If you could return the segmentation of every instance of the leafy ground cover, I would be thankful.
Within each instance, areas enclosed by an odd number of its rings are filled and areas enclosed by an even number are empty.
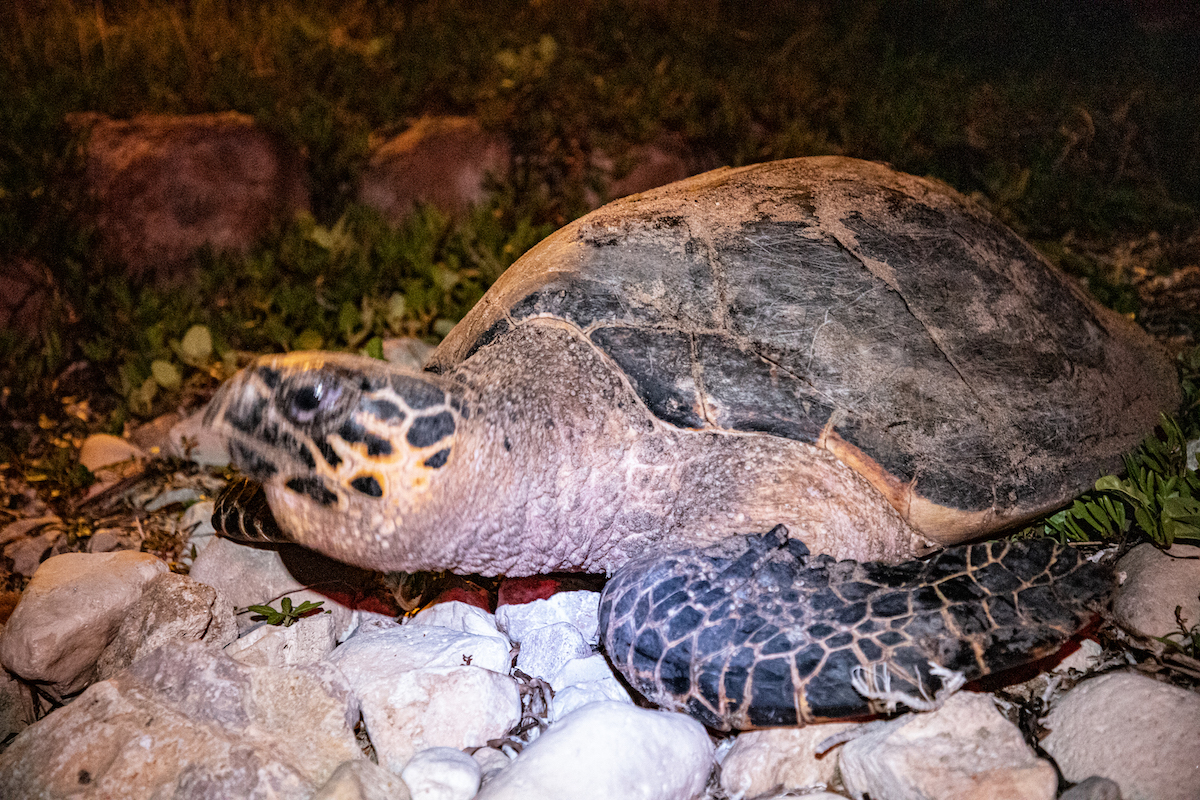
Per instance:
[[[205,395],[235,363],[239,352],[303,347],[370,348],[378,335],[405,334],[437,340],[506,267],[546,233],[585,211],[588,192],[596,188],[595,152],[621,157],[630,146],[670,132],[717,163],[740,164],[790,156],[836,153],[889,161],[902,170],[938,177],[983,202],[1111,306],[1138,317],[1180,350],[1196,341],[1198,307],[1172,301],[1172,293],[1200,264],[1200,24],[1184,15],[1155,17],[1138,2],[879,0],[866,3],[688,0],[350,2],[197,0],[16,0],[0,10],[0,265],[24,261],[39,264],[51,302],[38,336],[0,332],[0,461],[9,480],[34,483],[47,498],[68,497],[89,478],[74,465],[74,446],[90,430],[114,431]],[[194,283],[171,290],[135,282],[99,256],[78,187],[78,143],[62,121],[67,113],[195,113],[230,110],[248,113],[301,151],[310,165],[315,214],[291,221],[244,258],[198,252]],[[488,206],[455,223],[428,209],[397,230],[350,200],[372,136],[392,133],[426,112],[471,114],[512,140],[517,168]],[[1063,538],[1122,535],[1136,525],[1163,539],[1194,536],[1199,519],[1183,442],[1200,434],[1192,404],[1156,445],[1132,457],[1129,476],[1041,525]],[[209,333],[212,348],[196,358],[186,339],[198,325]],[[1189,355],[1184,376],[1193,382],[1197,366]]]

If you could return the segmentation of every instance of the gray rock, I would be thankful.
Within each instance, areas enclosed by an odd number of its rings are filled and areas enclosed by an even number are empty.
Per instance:
[[[1143,637],[1161,637],[1178,630],[1174,609],[1179,606],[1188,627],[1200,624],[1200,547],[1177,544],[1165,552],[1148,542],[1136,547],[1118,562],[1117,573],[1125,575],[1113,602],[1113,614],[1119,625]]]
[[[321,609],[332,612],[334,628],[339,639],[351,629],[352,609],[325,593],[308,588],[309,583],[330,587],[352,584],[360,578],[361,572],[297,547],[285,546],[278,549],[260,548],[240,544],[215,536],[195,559],[190,574],[194,579],[217,588],[233,607],[242,608],[258,604],[273,604],[278,609],[278,598],[286,594],[296,607],[306,600],[322,603]],[[249,613],[237,615],[238,631],[243,634],[258,625]]]
[[[1062,698],[1041,723],[1050,732],[1041,743],[1046,752],[1056,760],[1066,780],[1081,781],[1096,775],[1116,781],[1125,800],[1196,800],[1200,779],[1200,695],[1135,672],[1110,673],[1080,684]]]
[[[114,638],[99,656],[96,666],[98,679],[108,679],[141,657],[166,644],[188,641],[204,642],[219,649],[237,638],[237,626],[230,605],[220,599],[217,590],[183,575],[167,572],[157,576],[147,584],[141,597],[127,611]]]
[[[10,736],[20,732],[33,723],[36,717],[36,709],[31,689],[4,670],[0,668],[0,743],[6,741]]]
[[[352,731],[358,713],[345,678],[327,664],[284,670],[243,667],[202,643],[183,643],[160,648],[112,679],[96,683],[75,700],[22,732],[0,758],[0,796],[38,798],[119,798],[130,800],[168,797],[213,798],[256,797],[307,800],[341,762],[361,756]]]
[[[1080,782],[1060,795],[1059,800],[1122,800],[1120,788],[1118,784],[1109,779],[1097,776],[1093,776]]]
[[[333,651],[336,643],[336,635],[332,613],[319,613],[298,620],[289,626],[263,624],[247,633],[225,648],[225,654],[241,663],[254,666],[267,666],[280,667],[315,663],[323,659]]]
[[[168,570],[166,564],[151,555],[128,551],[98,554],[70,553],[51,557],[39,567],[0,636],[0,663],[23,679],[40,683],[56,694],[67,695],[81,690],[94,679],[97,660],[115,635],[130,609],[153,579]]]
[[[1020,731],[998,712],[990,696],[961,692],[950,697],[939,710],[927,713],[909,714],[878,727],[843,745],[839,763],[843,781],[851,796],[859,800],[866,796],[903,800],[918,798],[969,800],[1054,800],[1058,778],[1051,763],[1038,758],[1022,737]]]
[[[327,782],[313,795],[312,800],[412,800],[412,796],[402,779],[366,759],[359,759],[342,763]]]

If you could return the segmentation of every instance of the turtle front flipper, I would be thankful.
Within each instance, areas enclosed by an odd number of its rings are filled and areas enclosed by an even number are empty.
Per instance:
[[[229,483],[221,492],[216,499],[211,520],[214,527],[219,534],[234,541],[253,543],[287,543],[293,541],[282,532],[276,522],[269,506],[265,492],[261,484],[246,478],[237,478]]]
[[[1106,568],[1089,562],[1077,551],[1046,539],[1015,542],[1002,541],[948,548],[929,560],[894,565],[834,560],[827,556],[810,557],[806,547],[780,526],[766,534],[735,537],[714,546],[632,561],[616,572],[605,589],[600,608],[602,639],[610,658],[635,688],[660,705],[686,712],[718,730],[758,728],[871,715],[892,709],[897,701],[918,709],[932,707],[940,694],[956,684],[1036,660],[1054,651],[1092,619],[1111,593],[1112,577]]]

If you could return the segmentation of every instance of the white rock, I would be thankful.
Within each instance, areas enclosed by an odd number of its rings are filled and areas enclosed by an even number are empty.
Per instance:
[[[157,576],[168,571],[166,564],[149,554],[127,551],[98,554],[70,553],[51,557],[39,567],[0,636],[0,663],[23,679],[47,684],[52,691],[64,695],[79,691],[94,678],[96,660],[115,635],[129,608],[140,598],[145,587]]]
[[[622,703],[596,702],[579,709],[542,734],[520,754],[516,760],[484,786],[475,800],[611,800],[691,800],[702,795],[712,766],[713,746],[702,724],[682,714],[642,709]]]
[[[511,764],[512,759],[500,749],[489,747],[480,747],[475,750],[471,757],[480,765],[482,781],[486,782]]]
[[[1147,637],[1161,637],[1178,630],[1174,609],[1180,606],[1182,616],[1190,627],[1200,623],[1200,547],[1177,544],[1165,553],[1148,542],[1137,546],[1118,562],[1116,570],[1125,576],[1114,599],[1113,612],[1118,624],[1136,634]]]
[[[1055,759],[1067,780],[1080,781],[1097,774],[1119,783],[1124,800],[1195,800],[1200,794],[1200,695],[1132,672],[1109,673],[1080,684],[1064,696],[1041,723],[1050,731],[1041,745]]]
[[[578,708],[591,702],[602,701],[633,703],[628,692],[616,677],[604,656],[599,653],[568,661],[561,670],[548,680],[555,693],[551,701],[550,721],[557,721]]]
[[[479,789],[481,778],[481,766],[470,756],[457,749],[446,747],[435,747],[423,750],[415,754],[404,768],[401,777],[410,790],[413,800],[471,800]]]
[[[732,747],[721,762],[720,785],[733,800],[758,797],[781,791],[824,788],[832,782],[838,762],[838,747],[818,755],[816,749],[826,738],[857,726],[852,723],[826,723],[796,728],[777,728],[748,731],[738,735]]]
[[[147,584],[141,596],[126,612],[115,636],[99,657],[96,664],[97,677],[102,680],[111,677],[138,659],[162,646],[187,641],[202,641],[219,648],[234,640],[237,635],[236,622],[227,602],[222,601],[216,589],[184,575],[167,572],[159,575]]]
[[[1016,728],[998,712],[990,696],[963,691],[949,698],[938,711],[920,714],[909,714],[881,726],[843,745],[839,763],[843,782],[853,798],[860,800],[866,795],[891,800],[943,799],[952,800],[1054,800],[1058,780],[1052,764],[1037,757]]]
[[[330,659],[349,675],[353,671],[371,675],[386,675],[424,667],[449,667],[471,665],[503,674],[508,673],[509,653],[504,642],[493,637],[475,635],[440,627],[410,624],[371,632],[363,631],[351,637],[338,647]]]
[[[194,579],[217,588],[232,606],[239,609],[254,605],[270,605],[279,609],[278,598],[286,594],[297,607],[305,601],[322,602],[321,609],[332,612],[334,629],[339,638],[351,628],[352,609],[317,591],[308,588],[291,570],[302,567],[319,575],[328,565],[339,568],[335,563],[299,548],[289,548],[285,551],[294,562],[286,565],[280,551],[243,545],[220,537],[214,537],[197,556],[189,573]],[[258,625],[249,612],[237,615],[239,631],[244,634]],[[336,580],[336,575],[327,575],[328,585]],[[315,575],[313,583],[322,582]],[[314,568],[313,562],[320,565]]]
[[[225,648],[225,654],[244,664],[255,666],[270,666],[279,667],[314,663],[323,659],[332,652],[336,644],[333,617],[327,613],[319,613],[298,620],[290,626],[276,626],[264,624],[248,632]]]
[[[435,626],[477,635],[495,638],[502,641],[505,647],[510,647],[509,639],[499,631],[493,614],[481,608],[462,601],[448,601],[434,604],[422,610],[407,620],[405,624]]]
[[[496,611],[496,621],[499,628],[515,643],[521,643],[529,631],[559,622],[569,623],[579,630],[585,641],[595,644],[598,640],[598,628],[599,592],[582,591],[558,592],[547,599],[537,599],[527,603],[502,605]]]
[[[361,758],[341,763],[328,780],[313,796],[310,800],[411,800],[412,796],[402,779],[368,760]]]
[[[342,761],[362,757],[352,732],[358,711],[348,684],[338,671],[326,664],[285,670],[238,665],[206,644],[191,642],[161,648],[112,679],[96,683],[76,699],[23,731],[0,757],[0,798],[233,798],[268,797],[283,800],[307,800]]]
[[[415,753],[431,747],[467,748],[485,745],[489,740],[501,738],[521,720],[521,706],[518,686],[512,678],[477,666],[435,667],[413,669],[397,673],[377,672],[372,674],[346,669],[343,661],[341,666],[361,703],[364,723],[381,765],[398,775]]]
[[[580,632],[572,623],[558,622],[528,631],[522,640],[515,667],[532,677],[548,679],[556,676],[568,662],[592,655],[593,651]]]

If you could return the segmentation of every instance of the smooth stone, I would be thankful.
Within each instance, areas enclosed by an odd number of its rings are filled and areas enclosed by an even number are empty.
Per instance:
[[[1119,561],[1116,568],[1118,575],[1124,575],[1113,602],[1113,614],[1118,624],[1137,635],[1149,638],[1181,633],[1174,613],[1177,606],[1188,627],[1200,624],[1200,547],[1177,544],[1165,552],[1148,542],[1134,548]]]
[[[485,784],[475,800],[609,800],[616,797],[631,800],[692,800],[702,795],[713,765],[713,746],[702,724],[682,714],[644,709],[623,703],[594,702],[577,710],[552,726],[522,751],[512,764]]]
[[[11,676],[6,670],[0,669],[0,742],[6,741],[35,722],[37,717],[37,710],[31,689],[23,683]]]
[[[96,554],[70,553],[51,557],[38,568],[0,636],[0,663],[23,679],[44,684],[55,694],[68,695],[83,689],[94,679],[97,660],[116,634],[124,618],[154,578],[168,571],[167,565],[152,555],[129,551]]]
[[[85,439],[80,448],[79,455],[79,463],[90,471],[95,473],[125,462],[141,461],[147,459],[148,455],[136,445],[120,437],[109,434],[92,434]]]
[[[843,745],[839,765],[845,787],[856,800],[867,796],[892,800],[1054,800],[1058,778],[1051,763],[1037,757],[1016,727],[1000,714],[989,696],[964,691],[950,697],[938,711],[906,715],[873,729]]]
[[[720,786],[730,797],[752,798],[784,791],[796,791],[827,787],[832,782],[837,769],[838,755],[836,748],[820,755],[815,750],[826,738],[858,726],[854,723],[825,723],[795,728],[775,728],[747,731],[737,736],[732,747],[721,762]]]
[[[140,598],[128,609],[113,639],[99,656],[96,666],[98,679],[108,679],[137,660],[162,646],[187,641],[203,641],[219,649],[237,638],[237,625],[228,603],[219,598],[217,590],[187,576],[167,572],[157,576],[147,584]]]
[[[1111,673],[1083,682],[1067,693],[1041,722],[1050,733],[1041,741],[1044,749],[1057,762],[1065,778],[1076,782],[1097,775],[1118,783],[1124,800],[1196,800],[1200,793],[1200,694],[1133,672]]]
[[[413,800],[471,800],[479,789],[481,778],[481,766],[469,755],[457,749],[446,747],[434,747],[417,752],[404,767],[401,777],[410,790]]]
[[[1109,779],[1093,775],[1060,795],[1059,800],[1122,800],[1120,788],[1117,783]]]
[[[0,797],[160,799],[269,797],[281,800],[307,800],[343,761],[362,757],[352,730],[359,713],[346,678],[327,664],[284,670],[241,666],[203,643],[185,642],[160,648],[111,679],[96,683],[73,701],[23,731],[0,757]]]
[[[330,778],[313,796],[310,800],[412,800],[412,796],[402,779],[363,757],[355,760],[343,762],[334,772]]]

